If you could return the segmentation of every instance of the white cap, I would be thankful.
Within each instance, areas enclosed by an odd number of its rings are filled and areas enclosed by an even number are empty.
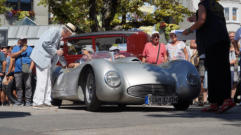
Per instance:
[[[92,47],[90,46],[86,46],[81,49],[86,50],[90,53],[94,53],[94,51]]]
[[[117,49],[120,49],[116,46],[111,46],[109,49],[109,51],[113,51]]]
[[[74,32],[76,31],[76,26],[75,26],[71,23],[67,23],[65,26],[69,31],[73,33]]]
[[[21,35],[17,38],[20,40],[26,39],[28,38],[24,35]]]
[[[151,35],[157,34],[161,34],[157,31],[153,31]]]
[[[175,34],[176,32],[176,30],[171,30],[170,35],[171,33]]]

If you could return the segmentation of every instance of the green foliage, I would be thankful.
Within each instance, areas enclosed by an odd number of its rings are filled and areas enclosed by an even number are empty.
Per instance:
[[[62,23],[71,22],[78,26],[80,32],[98,31],[109,30],[116,29],[114,28],[123,29],[138,28],[142,26],[152,26],[161,22],[165,22],[170,25],[165,28],[166,34],[170,34],[168,32],[171,28],[178,27],[174,24],[177,24],[182,21],[185,15],[190,15],[191,13],[189,10],[178,3],[178,0],[152,0],[150,3],[150,0],[40,0],[39,4],[45,6],[49,5],[50,12],[54,15],[52,19],[52,23]],[[141,11],[141,7],[147,3],[154,6],[156,10],[152,13],[145,12]]]
[[[5,5],[6,0],[0,0],[0,14],[6,13],[4,12],[8,10],[6,9],[8,9]]]
[[[0,0],[0,14],[4,14],[8,9],[5,5],[6,0]],[[0,19],[0,21],[1,21],[1,20]]]

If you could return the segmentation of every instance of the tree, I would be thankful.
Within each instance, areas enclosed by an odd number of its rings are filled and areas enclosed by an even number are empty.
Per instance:
[[[6,0],[0,0],[0,14],[4,14],[8,9],[5,5]],[[1,21],[1,20],[0,19],[0,21]]]
[[[50,12],[54,15],[52,22],[55,23],[62,23],[71,22],[78,26],[80,32],[100,31],[111,30],[115,28],[125,29],[136,28],[143,26],[152,26],[161,22],[177,24],[182,21],[185,15],[190,15],[191,13],[189,10],[178,3],[178,0],[40,0],[40,4],[45,5],[49,5]],[[155,13],[145,13],[140,10],[141,7],[146,4],[147,3],[156,7]]]

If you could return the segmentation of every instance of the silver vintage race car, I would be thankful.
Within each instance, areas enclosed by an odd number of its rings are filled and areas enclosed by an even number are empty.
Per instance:
[[[156,65],[143,63],[137,58],[131,55],[125,57],[117,58],[116,55],[110,52],[99,52],[92,55],[92,60],[85,62],[74,68],[61,69],[57,68],[54,73],[53,78],[53,87],[52,94],[53,104],[60,105],[62,100],[84,101],[88,110],[92,111],[96,111],[100,108],[101,104],[135,105],[138,104],[157,104],[161,105],[166,104],[172,104],[178,110],[186,110],[192,102],[192,100],[198,96],[200,92],[200,77],[195,67],[190,63],[184,60],[179,60],[173,61],[160,65]]]

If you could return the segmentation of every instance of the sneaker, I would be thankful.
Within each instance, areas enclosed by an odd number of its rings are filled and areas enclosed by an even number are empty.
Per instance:
[[[46,106],[43,104],[39,104],[41,105],[33,105],[33,108],[38,109],[44,109]]]
[[[23,103],[19,102],[17,102],[12,105],[14,106],[23,106]]]
[[[211,105],[207,107],[202,109],[201,111],[204,112],[214,112],[218,111],[219,107],[218,104],[211,104]]]
[[[198,104],[198,106],[204,106],[204,102],[200,101]]]
[[[58,108],[58,106],[55,106],[51,104],[43,104],[47,107],[52,108]]]
[[[225,99],[222,105],[217,112],[218,113],[223,113],[230,109],[236,105],[233,101],[232,99]]]
[[[32,106],[32,103],[28,102],[26,102],[25,106],[28,107]]]

